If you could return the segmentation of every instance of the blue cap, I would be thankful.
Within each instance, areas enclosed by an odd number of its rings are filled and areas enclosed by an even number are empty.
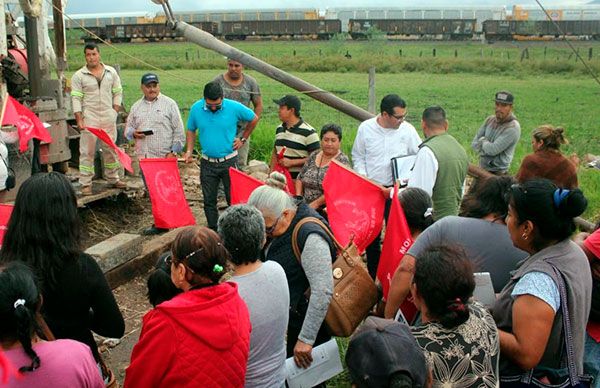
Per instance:
[[[148,73],[144,75],[143,75],[141,79],[141,83],[145,85],[147,85],[150,83],[159,83],[159,80],[157,75],[153,73]]]

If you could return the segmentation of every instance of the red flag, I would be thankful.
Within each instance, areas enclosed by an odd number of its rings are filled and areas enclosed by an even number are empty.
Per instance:
[[[288,169],[276,163],[273,170],[281,173],[285,176],[287,184],[286,191],[292,195],[296,195],[294,180],[292,178],[290,173]],[[277,155],[277,160],[280,160],[284,158],[284,154],[287,147],[283,147],[279,153]]]
[[[190,225],[194,225],[196,222],[189,206],[186,200],[180,176],[176,158],[149,158],[140,160],[140,168],[142,169],[151,200],[155,226],[158,228],[173,228]]]
[[[22,377],[19,371],[12,364],[0,348],[0,385],[7,384],[11,376],[13,376],[17,379],[20,379]]]
[[[362,253],[381,231],[383,221],[385,202],[381,187],[340,164],[336,160],[332,160],[323,182],[323,187],[330,226],[335,236],[344,247],[354,235],[354,242]]]
[[[232,167],[229,168],[230,184],[230,189],[231,205],[247,203],[250,195],[256,188],[265,184],[263,182]]]
[[[19,138],[19,151],[24,153],[27,149],[29,140],[35,138],[47,143],[53,142],[50,134],[41,121],[33,112],[9,95],[7,95],[5,109],[2,121],[2,125],[13,125],[17,127]]]
[[[14,207],[13,205],[5,204],[0,204],[0,247],[1,247],[3,240],[4,236],[6,232],[9,221]]]
[[[84,127],[89,131],[106,144],[116,152],[120,162],[126,170],[133,173],[133,170],[130,156],[128,155],[116,145],[110,137],[107,132],[102,129],[90,127]]]
[[[386,226],[386,230],[377,273],[377,278],[383,286],[383,294],[386,299],[388,294],[392,278],[402,259],[412,244],[412,236],[406,220],[405,215],[397,195],[398,191],[397,185],[394,190],[390,212]]]

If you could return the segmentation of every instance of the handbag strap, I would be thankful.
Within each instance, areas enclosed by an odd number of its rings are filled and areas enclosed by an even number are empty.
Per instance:
[[[567,358],[567,367],[571,386],[575,386],[579,384],[580,380],[577,371],[575,360],[575,354],[573,342],[573,336],[571,326],[571,320],[569,312],[567,295],[566,291],[566,287],[563,276],[559,270],[552,264],[548,263],[552,268],[554,272],[558,287],[560,299],[560,308],[562,315],[562,319],[564,335],[565,346]],[[524,377],[521,381],[530,384],[533,376],[533,368],[530,371],[526,373]]]
[[[320,226],[332,240],[335,246],[338,251],[342,251],[343,248],[329,229],[321,220],[315,217],[306,217],[299,221],[294,228],[292,235],[292,248],[295,256],[299,263],[301,262],[301,253],[299,248],[298,239],[298,235],[301,227],[306,224],[311,222],[316,224]]]
[[[47,341],[52,341],[56,340],[56,339],[53,333],[50,329],[46,322],[41,313],[37,313],[36,316],[37,323],[42,332],[42,333]]]

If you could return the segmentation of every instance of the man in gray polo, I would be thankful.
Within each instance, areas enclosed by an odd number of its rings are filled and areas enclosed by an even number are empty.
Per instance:
[[[228,59],[227,64],[228,68],[227,72],[219,75],[212,80],[219,83],[223,90],[224,98],[239,102],[249,108],[252,103],[254,114],[260,119],[263,109],[263,103],[259,86],[256,80],[243,72],[244,66],[239,62],[232,59]],[[241,168],[247,167],[250,139],[247,139],[238,151],[238,166]],[[247,122],[238,122],[236,138],[241,138],[243,133],[247,126]]]
[[[479,155],[480,167],[494,174],[499,175],[506,174],[509,169],[514,155],[515,149],[520,137],[521,131],[520,125],[513,112],[514,95],[507,91],[501,91],[496,93],[495,98],[495,115],[489,116],[479,129],[472,142],[472,147]]]

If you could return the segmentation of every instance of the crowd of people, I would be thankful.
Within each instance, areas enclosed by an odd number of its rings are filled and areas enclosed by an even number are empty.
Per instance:
[[[201,145],[200,175],[207,226],[191,226],[180,229],[168,252],[160,257],[148,279],[148,298],[153,307],[144,317],[141,332],[125,374],[124,387],[181,386],[224,387],[285,387],[285,361],[291,357],[298,368],[308,368],[314,363],[313,348],[331,339],[325,319],[335,291],[331,265],[338,253],[330,236],[318,223],[301,221],[314,218],[329,225],[322,181],[333,159],[378,184],[386,201],[384,217],[387,221],[393,194],[398,196],[414,243],[397,266],[387,296],[351,337],[345,357],[352,384],[358,387],[594,386],[600,387],[600,231],[575,234],[574,218],[582,214],[589,203],[578,186],[576,163],[558,150],[566,141],[563,129],[543,124],[532,133],[533,153],[524,159],[515,178],[508,174],[521,130],[513,110],[514,96],[505,90],[495,94],[495,114],[487,118],[475,135],[471,146],[479,154],[480,167],[488,172],[465,189],[469,156],[452,134],[444,108],[429,106],[421,115],[422,140],[415,127],[406,121],[407,102],[393,93],[382,98],[379,115],[360,124],[352,149],[352,160],[341,151],[343,128],[329,123],[318,132],[301,117],[301,100],[292,94],[276,100],[282,124],[275,129],[271,165],[287,169],[297,195],[289,194],[287,177],[277,171],[250,195],[247,204],[231,206],[219,214],[216,203],[220,183],[229,201],[229,168],[246,164],[250,138],[264,108],[257,81],[244,74],[241,63],[228,59],[228,71],[205,85],[203,98],[192,106],[186,132],[175,101],[161,94],[157,74],[144,74],[141,80],[142,99],[133,105],[126,132],[141,157],[172,157],[182,152],[190,162],[197,139]],[[34,175],[21,185],[0,253],[0,336],[3,353],[21,374],[7,378],[9,387],[34,386],[102,387],[115,378],[102,359],[92,333],[118,338],[124,334],[124,320],[97,262],[80,249],[80,228],[74,188],[63,175],[54,172]],[[79,127],[103,125],[121,99],[120,81],[111,68],[101,63],[97,46],[85,47],[87,65],[77,73],[73,94]],[[475,298],[477,273],[489,273],[496,301],[486,305]],[[366,269],[375,280],[381,254],[381,235],[366,248]],[[84,196],[91,190],[90,168],[83,159],[81,181]],[[407,174],[399,177],[392,165],[401,158],[411,158]],[[82,142],[82,152],[91,150],[91,138]],[[103,100],[105,112],[89,114]],[[391,189],[397,182],[403,186],[397,194]],[[107,155],[105,166],[109,169],[114,160]]]

